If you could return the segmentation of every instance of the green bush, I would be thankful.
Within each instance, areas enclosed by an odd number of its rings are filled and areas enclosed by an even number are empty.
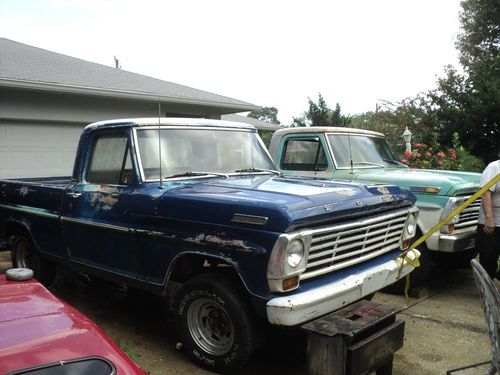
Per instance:
[[[484,166],[482,160],[469,153],[461,144],[457,133],[453,133],[453,148],[443,149],[437,140],[437,134],[432,135],[430,144],[418,143],[415,145],[411,152],[406,151],[405,156],[402,162],[412,168],[420,169],[423,168],[427,169],[450,170],[474,172],[482,172]]]

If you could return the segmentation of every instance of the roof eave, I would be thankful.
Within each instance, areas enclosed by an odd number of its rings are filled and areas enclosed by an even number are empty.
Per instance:
[[[204,100],[182,97],[173,97],[142,92],[106,89],[91,87],[67,85],[56,83],[38,82],[34,81],[20,80],[5,78],[0,78],[0,87],[14,88],[37,91],[56,92],[60,92],[103,97],[118,98],[151,101],[155,102],[162,101],[173,103],[196,105],[229,109],[231,110],[231,113],[237,112],[254,111],[261,107],[248,103],[232,103]]]

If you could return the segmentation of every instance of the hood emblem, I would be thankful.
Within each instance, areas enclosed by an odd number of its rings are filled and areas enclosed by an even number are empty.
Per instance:
[[[379,186],[378,188],[377,186],[377,191],[378,191],[383,194],[388,194],[390,193],[388,189],[384,186]]]
[[[359,206],[363,206],[363,202],[359,200],[356,200],[356,206],[361,207]]]

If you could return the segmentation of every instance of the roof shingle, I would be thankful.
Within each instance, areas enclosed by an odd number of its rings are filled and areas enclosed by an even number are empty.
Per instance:
[[[0,78],[1,84],[5,86],[10,81],[62,86],[71,88],[80,89],[84,88],[91,89],[99,95],[99,91],[104,92],[116,92],[122,95],[129,93],[137,97],[142,95],[146,97],[154,95],[166,101],[173,99],[177,102],[193,103],[193,101],[204,105],[236,108],[235,112],[253,110],[259,107],[250,103],[200,90],[170,82],[83,60],[17,42],[4,38],[0,38]]]

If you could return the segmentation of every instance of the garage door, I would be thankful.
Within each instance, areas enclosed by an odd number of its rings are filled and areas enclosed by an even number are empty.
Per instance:
[[[50,124],[16,123],[0,122],[0,178],[34,177],[57,176],[71,176],[73,163],[80,134],[84,126],[63,124],[52,125]]]

